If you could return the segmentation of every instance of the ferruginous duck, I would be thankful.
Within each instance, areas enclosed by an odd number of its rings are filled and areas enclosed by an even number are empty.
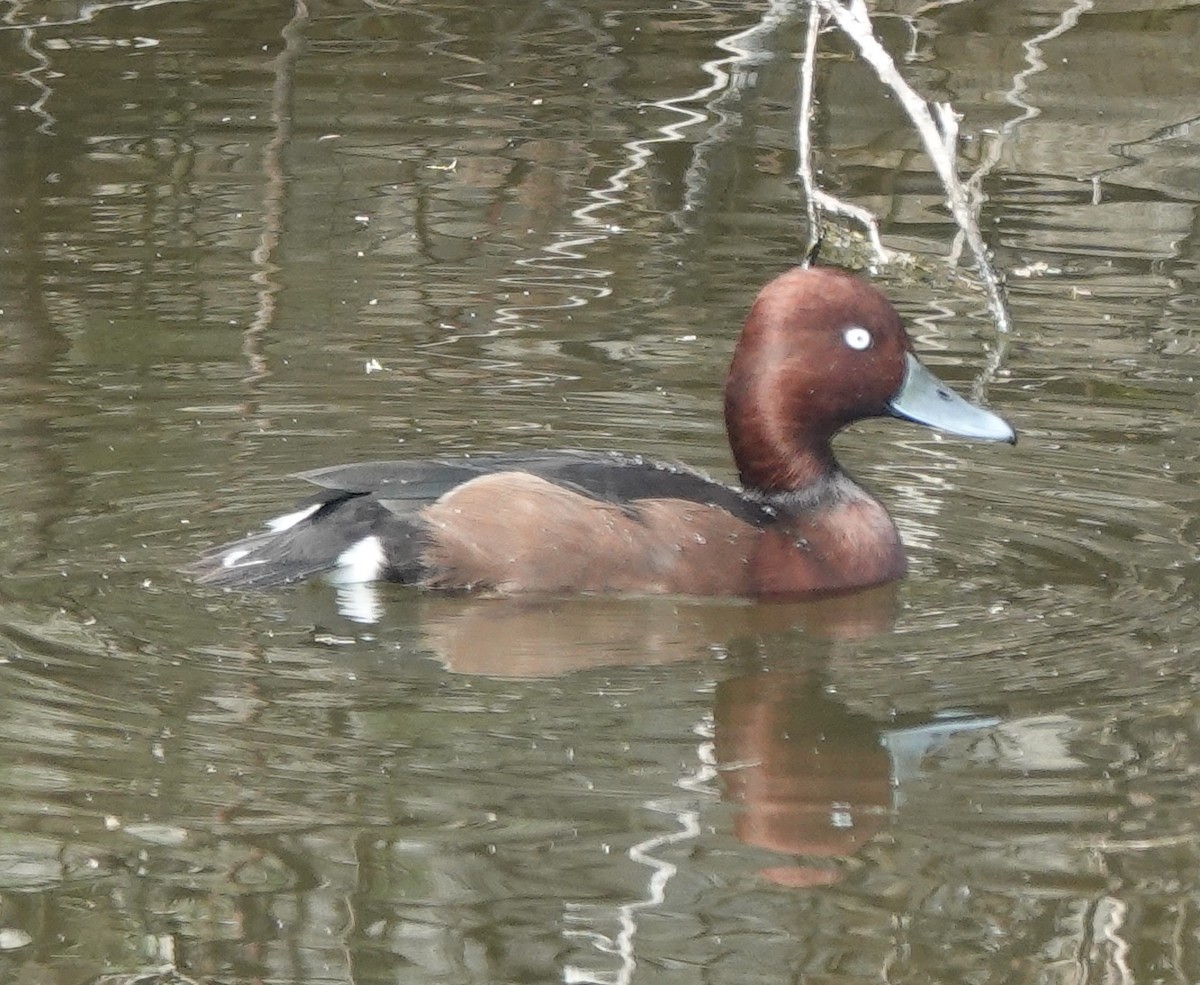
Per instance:
[[[918,361],[898,313],[882,293],[858,278],[830,268],[797,268],[778,276],[760,291],[741,330],[725,385],[725,427],[742,486],[728,486],[682,466],[626,454],[577,451],[538,451],[340,465],[299,474],[320,490],[298,508],[269,522],[265,531],[214,549],[190,568],[201,583],[237,589],[276,587],[324,573],[340,583],[386,580],[436,589],[502,594],[574,592],[794,598],[859,589],[897,579],[906,572],[906,556],[896,526],[882,504],[840,468],[830,443],[840,429],[860,419],[891,416],[974,440],[1016,442],[1015,432],[1003,419],[955,394]]]

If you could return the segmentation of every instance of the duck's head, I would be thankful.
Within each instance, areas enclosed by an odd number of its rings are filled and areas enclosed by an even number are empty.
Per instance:
[[[725,387],[725,424],[743,486],[767,493],[783,493],[810,488],[836,468],[829,442],[845,425],[868,417],[892,416],[974,440],[1016,442],[1015,431],[997,415],[960,397],[919,362],[897,311],[880,291],[852,275],[830,268],[796,268],[775,278],[762,289],[751,308],[735,350]]]

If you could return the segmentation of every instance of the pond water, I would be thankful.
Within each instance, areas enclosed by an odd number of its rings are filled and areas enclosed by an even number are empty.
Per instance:
[[[329,585],[247,596],[203,590],[177,572],[203,549],[250,529],[306,494],[288,473],[335,462],[488,449],[617,447],[731,474],[719,413],[721,375],[756,287],[803,256],[809,233],[794,148],[804,4],[706,0],[660,4],[331,0],[297,3],[26,1],[0,8],[0,539],[0,982],[151,983],[1195,982],[1200,979],[1200,496],[1200,235],[1200,7],[1178,0],[877,3],[876,28],[912,84],[961,113],[963,168],[981,174],[983,235],[1008,279],[1014,330],[1000,337],[970,268],[949,264],[956,232],[914,132],[843,38],[821,39],[814,135],[822,185],[877,214],[896,261],[869,272],[903,310],[926,362],[963,390],[975,389],[1022,432],[1015,449],[958,442],[896,422],[868,422],[839,438],[839,455],[896,515],[914,563],[902,585],[820,604],[775,606],[665,599],[480,600],[382,588],[375,622],[354,621]],[[828,261],[863,266],[852,236],[829,235]]]

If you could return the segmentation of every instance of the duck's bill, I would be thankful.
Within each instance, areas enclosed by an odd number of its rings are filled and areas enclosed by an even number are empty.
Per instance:
[[[906,355],[906,373],[900,388],[888,404],[890,415],[955,435],[976,440],[1016,442],[1016,433],[1010,425],[997,415],[962,398],[920,363],[912,353]]]

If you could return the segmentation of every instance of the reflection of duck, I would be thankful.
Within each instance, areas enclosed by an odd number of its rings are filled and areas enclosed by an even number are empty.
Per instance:
[[[577,452],[541,452],[339,466],[302,474],[323,490],[296,511],[270,522],[270,531],[218,548],[194,567],[201,582],[243,588],[280,585],[325,571],[344,581],[395,580],[437,588],[519,593],[597,592],[782,597],[859,588],[898,579],[906,568],[898,531],[883,506],[839,469],[829,443],[838,430],[857,419],[890,415],[977,439],[1012,441],[1015,434],[1003,420],[953,394],[918,362],[896,311],[881,293],[858,279],[830,269],[795,269],[776,278],[759,292],[737,344],[725,388],[725,422],[743,489],[730,488],[684,468],[623,455]]]
[[[734,825],[735,836],[748,844],[806,859],[801,865],[771,867],[763,872],[769,880],[787,885],[806,887],[834,884],[840,877],[839,869],[819,862],[853,854],[889,823],[892,793],[891,762],[875,724],[867,716],[856,715],[824,693],[814,676],[772,672],[729,679],[718,684],[715,711],[715,746],[727,797],[741,808]]]
[[[700,659],[710,654],[713,645],[723,645],[736,638],[754,638],[801,629],[815,639],[860,639],[891,630],[897,609],[896,586],[892,583],[849,596],[773,605],[707,602],[691,603],[674,599],[467,599],[435,596],[422,598],[418,617],[424,643],[451,672],[494,677],[543,678],[598,667],[665,664]]]

